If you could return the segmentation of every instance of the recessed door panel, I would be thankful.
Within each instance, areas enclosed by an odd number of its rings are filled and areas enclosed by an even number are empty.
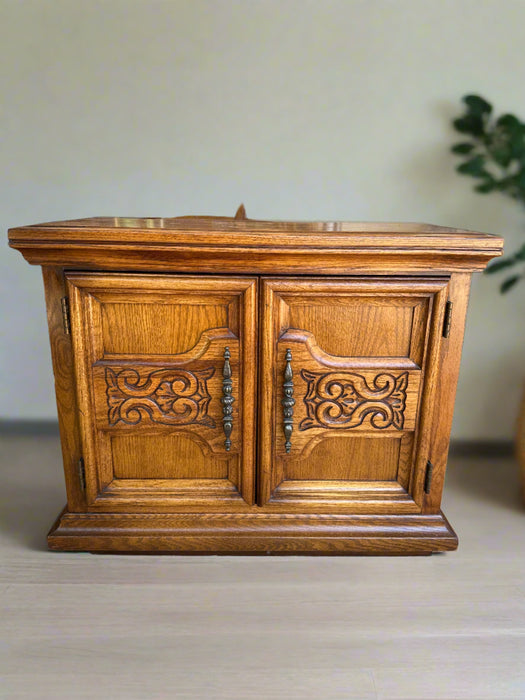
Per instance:
[[[263,353],[261,386],[262,392],[259,502],[306,508],[337,503],[337,507],[373,512],[394,509],[401,512],[419,512],[421,495],[414,492],[414,475],[421,463],[420,436],[424,433],[419,419],[421,403],[433,389],[433,383],[427,380],[427,366],[437,365],[440,342],[439,324],[443,314],[447,290],[447,278],[402,279],[359,278],[330,280],[316,279],[268,279],[263,280]]]
[[[386,436],[381,439],[367,436],[362,437],[340,433],[329,437],[323,436],[318,439],[312,439],[297,459],[289,459],[285,473],[289,480],[323,481],[328,474],[331,479],[345,481],[392,481],[398,478],[401,459],[406,456],[407,438],[403,436]],[[346,459],[340,459],[343,453]]]
[[[203,449],[203,445],[191,435],[179,432],[162,435],[119,434],[111,437],[111,448],[113,460],[113,474],[115,479],[131,479],[135,480],[146,479],[164,480],[175,479],[228,479],[231,468],[230,460],[215,456]]]
[[[182,277],[163,275],[90,274],[70,273],[68,279],[85,463],[88,501],[92,508],[109,509],[133,503],[140,508],[185,506],[204,509],[254,503],[255,333],[256,280],[212,277]]]
[[[419,305],[414,305],[403,300],[396,300],[401,303],[388,302],[383,298],[376,299],[372,296],[365,299],[343,297],[342,299],[321,296],[307,303],[302,303],[299,299],[291,300],[288,311],[290,328],[301,329],[308,329],[317,344],[325,353],[335,356],[349,357],[370,356],[408,356],[413,335],[413,326],[414,316],[419,310]],[[352,332],[347,332],[350,327]]]
[[[191,303],[166,303],[166,298],[161,297],[153,314],[151,305],[153,300],[148,303],[138,303],[119,301],[118,296],[112,303],[108,299],[101,308],[102,334],[105,354],[130,355],[144,354],[157,355],[173,355],[187,352],[196,346],[204,333],[210,329],[228,327],[230,313],[225,299],[223,303],[210,304],[204,295],[194,294],[191,298]]]

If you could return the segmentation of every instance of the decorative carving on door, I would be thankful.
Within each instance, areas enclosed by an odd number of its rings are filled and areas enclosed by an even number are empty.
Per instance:
[[[207,381],[214,375],[215,369],[211,367],[203,370],[165,369],[150,371],[131,368],[119,369],[106,368],[105,375],[107,388],[108,422],[112,426],[120,422],[131,425],[138,425],[143,419],[157,423],[180,426],[198,423],[215,429],[215,421],[207,414],[211,397],[208,391]]]
[[[301,376],[307,383],[307,393],[303,400],[306,407],[307,415],[300,423],[299,430],[303,431],[313,428],[335,428],[350,429],[359,426],[368,418],[372,427],[378,429],[393,427],[399,430],[403,430],[408,372],[397,375],[383,372],[375,376],[370,385],[362,375],[346,371],[324,372],[313,372],[302,369]]]

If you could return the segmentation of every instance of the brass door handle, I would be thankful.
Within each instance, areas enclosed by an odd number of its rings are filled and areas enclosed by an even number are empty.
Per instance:
[[[293,408],[295,404],[295,400],[293,397],[293,372],[291,363],[292,359],[291,349],[287,348],[285,357],[286,363],[283,378],[283,388],[284,396],[281,402],[283,409],[283,429],[285,437],[285,449],[288,454],[292,447],[291,439],[293,428]]]
[[[222,388],[223,394],[221,400],[223,408],[223,429],[225,436],[225,448],[228,452],[231,447],[231,440],[230,438],[233,427],[233,403],[235,399],[232,395],[232,375],[230,361],[230,352],[229,347],[226,347],[224,353],[223,377]]]

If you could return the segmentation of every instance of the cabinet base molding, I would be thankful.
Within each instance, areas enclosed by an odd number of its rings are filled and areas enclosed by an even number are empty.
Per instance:
[[[272,514],[172,514],[72,513],[64,510],[48,534],[48,544],[51,550],[102,552],[147,552],[189,554],[320,554],[421,555],[456,549],[459,541],[443,513],[431,515],[340,515]]]

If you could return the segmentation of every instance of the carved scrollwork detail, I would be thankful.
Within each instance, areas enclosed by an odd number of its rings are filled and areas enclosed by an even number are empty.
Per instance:
[[[406,401],[406,391],[408,384],[408,372],[396,376],[388,373],[380,373],[374,377],[370,386],[364,376],[353,372],[343,371],[325,373],[302,370],[300,375],[307,383],[307,391],[304,402],[308,416],[302,420],[299,426],[300,431],[312,428],[335,428],[350,429],[360,426],[368,416],[372,428],[381,429],[392,427],[403,430]]]
[[[106,367],[105,375],[108,412],[108,422],[112,426],[120,422],[135,426],[145,419],[157,423],[180,426],[194,424],[198,424],[214,428],[216,423],[207,414],[211,397],[208,391],[207,382],[213,375],[216,370],[212,367],[202,370],[191,371],[183,369],[140,370],[132,368],[116,369]]]

